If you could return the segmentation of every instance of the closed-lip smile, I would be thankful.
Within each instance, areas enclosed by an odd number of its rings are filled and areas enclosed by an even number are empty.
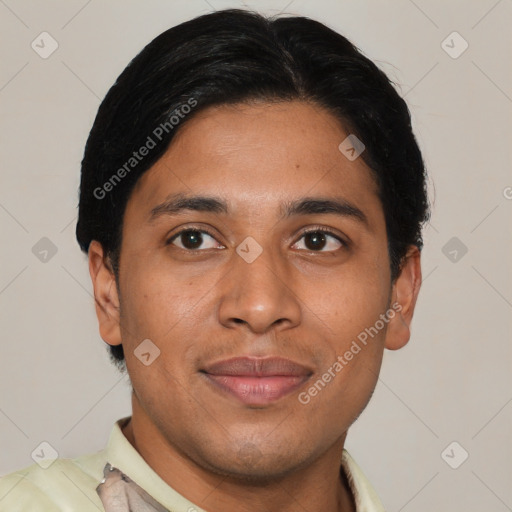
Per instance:
[[[216,388],[222,392],[230,394],[234,396],[244,403],[251,405],[264,405],[275,401],[299,388],[314,372],[308,367],[288,359],[277,357],[267,357],[263,358],[245,356],[247,357],[237,357],[209,364],[201,371]]]

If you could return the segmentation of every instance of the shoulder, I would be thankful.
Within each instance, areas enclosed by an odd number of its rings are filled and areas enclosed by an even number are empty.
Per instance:
[[[85,512],[103,510],[102,504],[96,492],[96,488],[102,478],[103,467],[105,463],[103,453],[84,456],[76,459],[57,459],[46,469],[35,464],[9,474],[0,478],[0,512],[58,512],[66,510],[78,510]]]

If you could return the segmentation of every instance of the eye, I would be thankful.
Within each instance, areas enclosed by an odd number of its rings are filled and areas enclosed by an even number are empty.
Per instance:
[[[166,243],[166,245],[174,244],[184,250],[197,251],[205,242],[205,236],[211,240],[206,248],[203,245],[202,249],[219,248],[215,246],[216,241],[213,235],[206,230],[200,229],[185,228],[172,236]],[[175,239],[179,241],[181,245],[175,243]],[[213,246],[211,241],[214,241]]]
[[[223,248],[222,245],[219,247],[214,235],[205,229],[189,228],[185,228],[173,235],[166,243],[166,245],[175,245],[183,250],[196,251],[203,249]],[[305,247],[297,247],[300,249],[316,252],[333,252],[339,249],[347,246],[347,243],[330,231],[322,228],[313,228],[303,233],[300,240],[304,239],[304,243]],[[297,242],[293,245],[295,246],[300,243]]]
[[[314,252],[332,252],[340,248],[346,247],[347,245],[341,238],[335,235],[330,231],[325,229],[315,228],[304,232],[300,240],[304,239],[305,249]],[[325,250],[321,249],[328,248]],[[295,245],[299,243],[298,241]]]

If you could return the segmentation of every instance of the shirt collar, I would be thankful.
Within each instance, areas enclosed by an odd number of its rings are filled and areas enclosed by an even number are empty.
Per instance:
[[[129,421],[130,416],[117,420],[111,432],[106,450],[107,462],[125,474],[159,503],[173,512],[187,512],[191,510],[206,512],[185,498],[166,483],[146,462],[130,443],[122,432],[122,427]],[[356,512],[385,512],[381,502],[373,488],[359,467],[349,453],[344,448],[341,463],[342,468],[346,474],[356,505]]]
[[[343,451],[341,465],[347,477],[354,499],[356,506],[356,512],[386,512],[376,492],[360,468],[345,448]]]

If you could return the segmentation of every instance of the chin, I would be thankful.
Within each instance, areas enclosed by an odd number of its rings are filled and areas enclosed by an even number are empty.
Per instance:
[[[310,453],[306,453],[303,442],[295,448],[288,443],[284,447],[265,445],[242,441],[237,448],[233,442],[228,446],[220,446],[217,453],[212,453],[210,444],[208,453],[201,453],[198,458],[202,461],[202,465],[207,464],[207,469],[221,476],[258,485],[266,485],[271,482],[275,482],[295,471],[308,463],[312,456]]]

